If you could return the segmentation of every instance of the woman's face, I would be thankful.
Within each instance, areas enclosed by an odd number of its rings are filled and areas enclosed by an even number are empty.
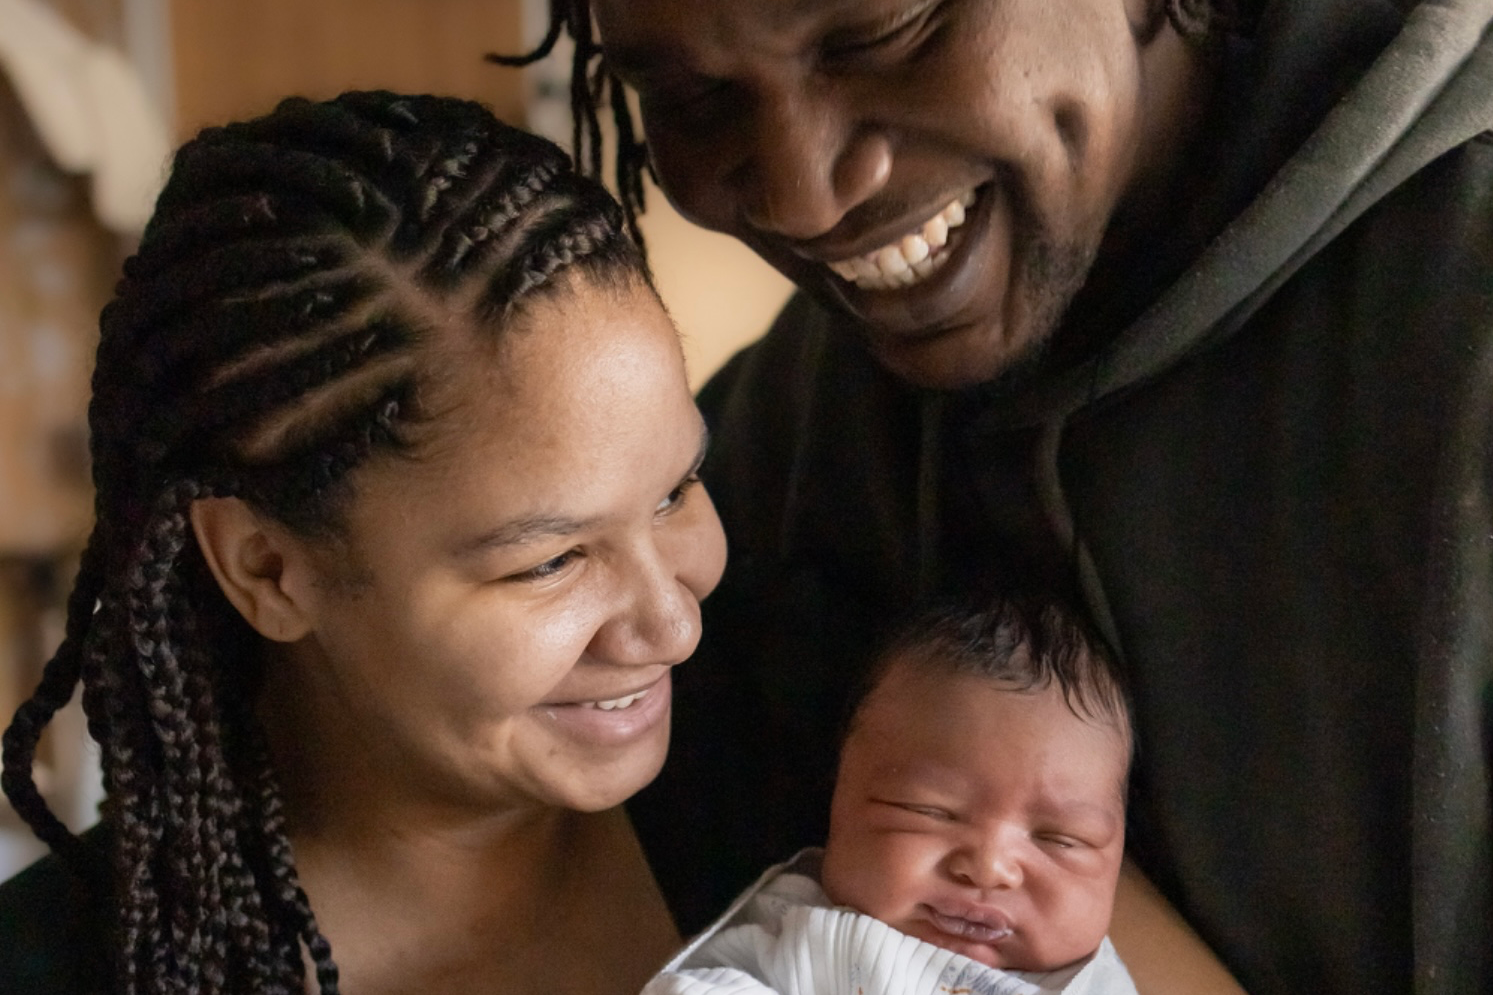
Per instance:
[[[724,537],[715,510],[696,476],[705,443],[704,427],[689,391],[675,330],[653,293],[573,281],[574,291],[532,303],[496,343],[468,334],[431,399],[437,411],[419,437],[414,460],[382,459],[357,470],[344,540],[315,544],[307,554],[315,565],[297,593],[311,606],[312,634],[290,648],[296,693],[305,695],[317,722],[341,725],[341,739],[368,753],[383,774],[459,804],[539,803],[589,811],[614,806],[650,782],[663,764],[669,737],[671,668],[692,654],[700,634],[699,603],[718,582],[726,559]]]

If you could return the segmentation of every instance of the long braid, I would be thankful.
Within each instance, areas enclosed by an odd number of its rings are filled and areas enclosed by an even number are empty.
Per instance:
[[[570,103],[573,129],[572,155],[577,167],[587,176],[599,180],[604,176],[604,150],[599,108],[608,102],[618,141],[614,174],[615,192],[623,208],[628,232],[640,249],[645,245],[639,219],[646,208],[644,174],[650,167],[646,143],[640,140],[624,84],[606,69],[602,44],[595,38],[589,0],[549,0],[550,19],[545,36],[533,51],[513,57],[490,52],[486,57],[489,62],[510,67],[524,67],[551,55],[563,31],[574,41],[570,85]]]
[[[265,118],[205,131],[180,151],[154,217],[103,316],[90,414],[98,518],[69,601],[66,639],[5,734],[4,790],[40,837],[82,869],[87,854],[43,803],[31,772],[40,731],[81,680],[90,733],[101,745],[113,880],[99,889],[112,904],[115,987],[124,993],[300,993],[304,988],[302,950],[309,951],[321,995],[339,991],[339,970],[297,875],[277,778],[253,706],[261,684],[261,643],[218,590],[191,533],[192,502],[208,497],[239,497],[306,536],[336,533],[356,468],[377,454],[410,447],[408,426],[428,416],[419,403],[425,345],[439,333],[422,318],[438,308],[466,307],[478,328],[499,327],[516,302],[559,285],[553,278],[566,268],[649,279],[619,207],[594,184],[579,178],[558,146],[500,124],[476,103],[357,92],[323,104],[290,99]]]
[[[84,550],[67,609],[67,622],[63,641],[45,668],[37,691],[19,707],[5,733],[0,750],[3,760],[0,784],[15,810],[44,842],[67,860],[74,870],[87,875],[91,871],[77,839],[47,806],[35,783],[32,768],[41,732],[54,715],[69,702],[81,675],[85,640],[93,606],[102,585],[102,542],[96,539]]]

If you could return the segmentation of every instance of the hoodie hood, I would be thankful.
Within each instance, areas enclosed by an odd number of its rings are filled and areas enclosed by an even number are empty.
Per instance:
[[[1233,86],[1242,116],[1230,137],[1218,204],[1247,203],[1183,274],[1138,319],[1089,362],[1032,389],[992,403],[979,421],[986,431],[1060,422],[1077,410],[1161,374],[1194,351],[1231,336],[1305,262],[1400,183],[1439,156],[1493,126],[1493,0],[1424,0],[1410,9],[1385,45],[1381,37],[1401,16],[1392,4],[1345,0],[1301,4],[1299,0],[1268,5]],[[1349,73],[1340,65],[1345,50],[1357,79],[1341,90],[1322,85]],[[1343,94],[1320,118],[1303,114],[1303,102],[1328,100]],[[1296,148],[1263,186],[1253,178],[1266,173],[1282,147]],[[1337,38],[1342,47],[1323,43],[1324,35]],[[1260,99],[1260,93],[1279,93],[1281,99]],[[1319,120],[1314,129],[1296,123]]]
[[[1424,0],[1402,15],[1392,4],[1360,0],[1276,0],[1263,10],[1256,33],[1225,75],[1225,114],[1238,122],[1226,142],[1214,198],[1199,211],[1232,216],[1186,270],[1140,317],[1088,362],[983,407],[971,426],[974,435],[1037,428],[1033,473],[1043,514],[1074,565],[1076,583],[1095,622],[1120,660],[1126,655],[1107,592],[1065,492],[1059,458],[1069,417],[1161,375],[1198,351],[1228,340],[1301,267],[1363,213],[1428,163],[1493,126],[1493,0]],[[919,577],[932,575],[935,486],[943,405],[937,397],[924,397],[919,482]],[[1259,99],[1261,94],[1280,93],[1283,99]]]

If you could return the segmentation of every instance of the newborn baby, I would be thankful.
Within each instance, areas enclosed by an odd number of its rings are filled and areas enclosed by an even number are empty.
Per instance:
[[[1038,609],[1003,601],[985,609],[940,609],[909,626],[874,665],[843,744],[826,845],[771,869],[649,983],[645,995],[889,995],[907,993],[1128,993],[1136,990],[1106,937],[1123,850],[1131,733],[1125,697],[1101,648],[1074,619],[1053,605]]]

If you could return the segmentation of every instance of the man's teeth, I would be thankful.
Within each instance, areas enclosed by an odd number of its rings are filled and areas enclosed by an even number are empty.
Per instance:
[[[947,260],[949,254],[945,250],[950,230],[964,224],[967,208],[973,205],[976,197],[972,191],[963,194],[922,225],[919,231],[907,235],[898,241],[858,257],[829,263],[830,268],[839,276],[861,289],[883,290],[912,285],[921,281],[940,268]]]
[[[649,692],[645,690],[619,698],[592,703],[591,707],[603,710],[612,710],[625,709],[644,697]]]

